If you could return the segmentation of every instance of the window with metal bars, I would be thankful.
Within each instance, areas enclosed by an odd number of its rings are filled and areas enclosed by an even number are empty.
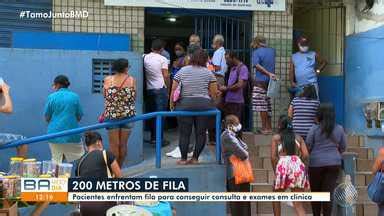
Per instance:
[[[113,59],[93,59],[92,62],[92,93],[102,93],[103,87],[103,81],[105,77],[113,74],[111,67],[112,68]]]

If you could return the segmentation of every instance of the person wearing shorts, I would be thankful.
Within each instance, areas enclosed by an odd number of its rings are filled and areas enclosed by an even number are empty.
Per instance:
[[[276,52],[274,48],[267,47],[266,40],[263,36],[257,36],[253,41],[251,45],[254,50],[252,54],[252,66],[255,70],[256,74],[252,96],[253,102],[252,100],[253,110],[260,113],[261,121],[262,124],[261,133],[266,134],[272,134],[271,116],[272,110],[271,103],[271,99],[267,95],[268,84],[270,79],[276,79],[275,70],[275,60]]]
[[[59,75],[54,79],[53,88],[55,92],[49,95],[45,107],[44,115],[48,124],[48,133],[55,133],[76,128],[78,127],[78,123],[81,119],[83,115],[82,108],[80,104],[80,100],[78,95],[68,89],[70,83],[67,77],[63,75]],[[71,162],[80,158],[84,153],[80,135],[72,135],[70,136],[60,137],[50,140],[49,139],[49,144],[51,152],[52,160],[60,164],[64,160]]]
[[[129,67],[129,63],[127,59],[118,59],[112,64],[112,69],[115,73],[114,75],[108,76],[104,79],[104,94],[105,104],[104,117],[109,122],[119,121],[125,119],[135,116],[136,112],[135,108],[136,92],[136,80],[128,74]],[[133,123],[126,123],[128,124],[115,125],[107,128],[109,137],[110,150],[114,155],[120,167],[122,167],[128,150],[127,143],[133,127]]]

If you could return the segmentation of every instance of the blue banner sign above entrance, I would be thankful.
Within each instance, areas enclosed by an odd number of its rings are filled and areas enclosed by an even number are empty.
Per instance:
[[[284,11],[286,7],[286,0],[144,0],[104,0],[105,5],[110,6],[119,6],[142,7],[148,7],[169,8],[192,9],[201,9],[224,10],[237,10],[260,11]]]

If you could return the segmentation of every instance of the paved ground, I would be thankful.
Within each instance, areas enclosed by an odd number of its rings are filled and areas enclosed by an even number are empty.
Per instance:
[[[131,166],[123,170],[124,176],[134,176],[142,172],[155,168],[155,147],[148,143],[144,142],[144,161],[136,165]],[[162,147],[162,156],[161,161],[162,167],[174,167],[181,166],[176,164],[177,159],[171,158],[166,156],[166,153],[171,151],[178,146],[178,135],[177,130],[170,130],[164,134],[166,140],[170,141],[170,145]],[[210,163],[215,162],[215,151],[213,147],[206,146],[199,159],[200,163]],[[149,134],[145,132],[144,140],[149,140]],[[190,146],[194,146],[194,139],[191,138]]]

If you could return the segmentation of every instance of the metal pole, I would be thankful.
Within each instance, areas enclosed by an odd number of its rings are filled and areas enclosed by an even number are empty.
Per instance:
[[[220,165],[221,161],[221,112],[219,111],[217,111],[216,116],[216,148],[216,160]]]
[[[156,118],[156,168],[161,168],[161,155],[162,137],[162,117],[161,115],[157,115]]]

